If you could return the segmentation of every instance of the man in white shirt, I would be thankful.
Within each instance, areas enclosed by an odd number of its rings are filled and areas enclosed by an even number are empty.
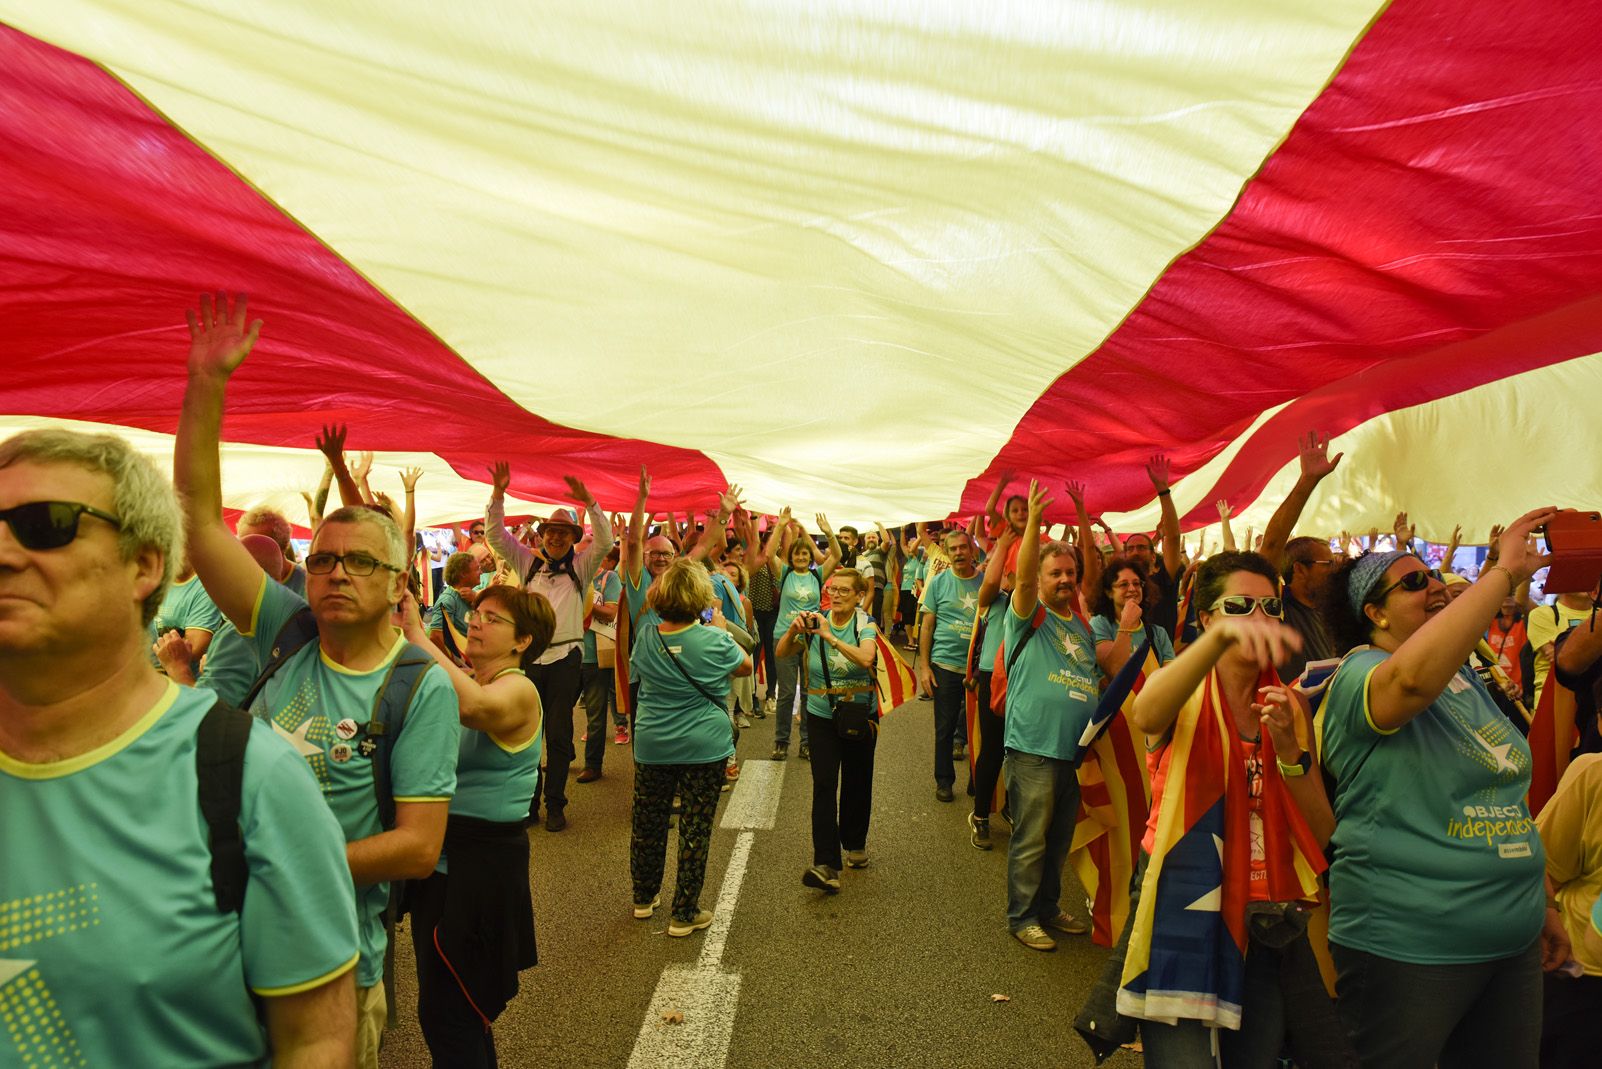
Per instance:
[[[492,468],[492,495],[486,510],[486,534],[489,544],[524,580],[525,590],[545,596],[557,621],[550,645],[525,669],[539,691],[544,714],[546,830],[557,833],[567,826],[565,784],[575,753],[573,734],[574,710],[581,691],[585,607],[593,578],[614,542],[612,527],[591,494],[577,478],[566,476],[571,498],[587,511],[594,537],[582,551],[574,551],[584,532],[577,513],[569,509],[557,509],[538,529],[539,551],[527,549],[504,524],[504,495],[510,483],[510,465],[501,461]],[[536,795],[530,818],[536,820],[539,802]]]

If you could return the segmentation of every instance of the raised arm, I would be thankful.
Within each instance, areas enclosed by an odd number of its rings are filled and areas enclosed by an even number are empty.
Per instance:
[[[1270,518],[1265,528],[1260,552],[1276,569],[1280,567],[1286,544],[1313,491],[1322,480],[1335,470],[1344,455],[1342,452],[1331,459],[1328,455],[1329,438],[1316,431],[1311,431],[1298,439],[1300,470],[1298,481]]]
[[[350,472],[358,487],[362,498],[365,503],[372,503],[376,502],[376,496],[371,488],[369,479],[374,459],[373,451],[362,451],[357,454],[356,463],[351,467]]]
[[[1172,726],[1180,710],[1229,648],[1239,644],[1259,666],[1264,667],[1284,661],[1290,652],[1301,649],[1300,635],[1284,624],[1254,613],[1247,617],[1215,616],[1199,638],[1173,660],[1149,677],[1136,698],[1131,719],[1134,726],[1150,737],[1161,737]]]
[[[646,506],[651,484],[646,467],[641,465],[637,494],[629,524],[623,562],[624,575],[630,584],[637,588],[640,584],[643,561],[643,547],[646,537]]]
[[[365,504],[365,499],[352,476],[344,458],[344,449],[347,432],[345,425],[325,425],[315,441],[316,447],[324,454],[333,479],[339,490],[342,506],[351,507]]]
[[[993,524],[1003,520],[999,508],[1000,502],[1005,489],[1012,477],[1012,471],[1003,471],[1000,476],[986,503],[983,513],[983,517],[988,523]]]
[[[1228,501],[1223,498],[1216,502],[1216,506],[1221,523],[1223,548],[1226,551],[1236,551],[1237,547],[1235,537],[1230,524],[1230,518],[1232,514],[1232,509]]]
[[[825,582],[838,566],[843,555],[841,546],[831,525],[824,514],[820,512],[815,516],[821,531],[827,537],[829,548],[828,554],[821,561],[821,570],[822,578]]]
[[[1083,561],[1083,572],[1079,585],[1084,601],[1089,601],[1089,592],[1097,589],[1101,580],[1103,561],[1095,546],[1090,516],[1084,502],[1084,484],[1079,482],[1068,482],[1065,488],[1075,506],[1078,522],[1078,535],[1081,557]]]
[[[708,556],[714,544],[726,541],[723,535],[732,516],[740,509],[742,504],[740,486],[731,483],[728,488],[720,494],[718,511],[711,518],[707,531],[708,537],[701,538],[689,554],[692,559],[703,560]]]
[[[206,591],[221,612],[245,635],[253,630],[255,605],[266,578],[261,568],[231,532],[223,520],[219,441],[228,380],[252,349],[262,326],[260,319],[246,326],[246,297],[240,294],[230,310],[226,295],[219,293],[214,304],[211,295],[201,295],[198,312],[186,311],[191,338],[187,380],[174,447],[173,479],[184,506],[185,530],[189,558]]]
[[[1460,670],[1504,599],[1548,561],[1528,548],[1527,537],[1532,530],[1546,523],[1556,510],[1548,507],[1530,512],[1508,527],[1501,538],[1499,566],[1482,572],[1481,578],[1413,633],[1369,677],[1367,699],[1371,722],[1380,730],[1388,733],[1401,727],[1433,703]]]
[[[1393,525],[1393,534],[1396,550],[1414,551],[1413,542],[1416,535],[1416,525],[1410,524],[1406,510],[1398,513]]]
[[[1030,620],[1038,604],[1038,578],[1040,545],[1038,533],[1044,512],[1053,500],[1036,480],[1031,480],[1028,499],[1028,518],[1019,548],[1016,569],[1016,578],[1011,611],[1021,618]]]
[[[1452,563],[1459,547],[1462,534],[1461,525],[1455,525],[1441,562],[1440,570],[1443,576],[1452,572]]]
[[[1093,520],[1093,525],[1102,530],[1114,555],[1121,555],[1123,551],[1123,543],[1119,537],[1102,518],[1098,517]]]
[[[421,468],[413,467],[400,470],[404,489],[405,504],[404,513],[404,527],[405,543],[409,550],[415,545],[416,518],[415,491],[417,483],[423,473]]]
[[[579,478],[565,474],[564,479],[568,489],[568,496],[588,518],[591,531],[591,539],[588,545],[575,556],[578,562],[577,572],[582,582],[587,584],[594,577],[600,562],[610,551],[615,543],[611,524],[594,497]]]
[[[501,559],[511,566],[520,584],[534,562],[534,554],[510,531],[505,527],[504,496],[510,485],[510,468],[508,462],[498,461],[487,470],[491,477],[492,493],[485,512],[486,541]]]
[[[1179,543],[1181,535],[1178,513],[1173,503],[1169,483],[1170,462],[1166,456],[1152,456],[1146,467],[1147,473],[1156,491],[1161,511],[1160,534],[1164,543],[1163,562],[1164,568],[1171,579],[1176,579],[1181,568]]]
[[[987,561],[984,573],[977,596],[979,611],[982,613],[998,595],[1005,570],[1006,559],[1019,537],[1009,524],[1001,533],[996,541],[993,552]]]
[[[458,697],[460,721],[464,726],[503,738],[521,738],[539,730],[540,710],[536,693],[526,678],[510,675],[483,685],[453,662],[448,654],[428,639],[413,595],[407,590],[398,607],[402,614],[403,630],[408,640],[427,651],[446,673]]]

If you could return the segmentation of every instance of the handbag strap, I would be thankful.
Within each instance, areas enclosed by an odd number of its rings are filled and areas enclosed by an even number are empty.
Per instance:
[[[824,691],[825,695],[832,694],[833,688],[827,653],[820,648],[820,662],[823,669]],[[859,644],[860,638],[856,615],[854,611],[851,622],[852,630],[853,645]],[[865,686],[861,688],[846,688],[849,689],[859,689],[864,692],[872,688]],[[829,626],[825,618],[825,626]],[[814,641],[810,637],[808,641]]]
[[[715,698],[695,680],[690,675],[666,643],[658,625],[656,633],[662,648],[669,659],[692,687],[696,690],[710,703],[721,711],[725,710],[725,703]]]

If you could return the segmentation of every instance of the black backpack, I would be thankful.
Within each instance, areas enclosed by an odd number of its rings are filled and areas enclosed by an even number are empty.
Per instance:
[[[196,755],[199,805],[207,826],[215,900],[220,912],[239,912],[249,874],[239,824],[245,749],[253,716],[218,700],[206,714],[198,730]],[[430,654],[409,642],[390,666],[376,694],[369,722],[361,727],[378,743],[371,756],[381,826],[388,831],[395,826],[395,806],[391,774],[391,757],[416,690],[426,670],[436,662]],[[296,614],[279,630],[267,663],[242,703],[247,710],[272,676],[302,647],[317,640],[317,625],[309,607]]]

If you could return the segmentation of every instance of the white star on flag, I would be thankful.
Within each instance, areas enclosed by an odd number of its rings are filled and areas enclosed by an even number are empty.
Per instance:
[[[1221,884],[1186,906],[1186,910],[1197,911],[1218,912],[1221,908]],[[1221,838],[1216,834],[1212,836],[1221,862],[1223,858],[1223,843]]]
[[[299,754],[303,756],[319,755],[324,754],[323,748],[307,739],[307,733],[313,721],[313,717],[308,717],[292,732],[286,731],[277,721],[272,721],[272,728],[275,734],[284,739],[294,746]]]

